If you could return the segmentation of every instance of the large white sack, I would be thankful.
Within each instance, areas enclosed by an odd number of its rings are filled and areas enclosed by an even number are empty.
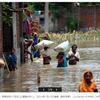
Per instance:
[[[36,45],[39,49],[40,48],[44,46],[47,46],[48,47],[55,42],[48,40],[43,40]]]
[[[54,48],[55,51],[60,52],[65,52],[69,47],[69,41],[65,41],[63,42]]]

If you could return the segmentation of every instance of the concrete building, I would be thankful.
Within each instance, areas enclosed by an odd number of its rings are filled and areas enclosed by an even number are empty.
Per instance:
[[[18,63],[17,61],[18,66],[20,65],[22,61],[21,58],[22,60],[21,56],[22,52],[21,50],[22,46],[22,40],[23,42],[22,37],[22,22],[19,20],[23,20],[21,19],[21,15],[22,11],[18,11],[19,7],[20,9],[20,4],[16,2],[13,2],[9,4],[12,6],[12,11],[11,9],[9,14],[12,16],[12,21],[10,27],[8,24],[4,23],[1,16],[2,16],[2,12],[1,7],[0,8],[0,57],[4,52],[5,54],[10,52],[12,48],[15,48],[16,52],[16,54],[18,61],[17,59]],[[0,6],[1,6],[2,3],[0,3]]]

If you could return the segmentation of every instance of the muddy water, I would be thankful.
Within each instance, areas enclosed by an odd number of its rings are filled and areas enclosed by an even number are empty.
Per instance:
[[[82,78],[83,71],[86,69],[90,69],[93,71],[94,77],[97,83],[99,91],[100,91],[100,55],[100,41],[96,41],[94,42],[89,41],[87,42],[77,42],[78,45],[81,58],[79,63],[76,65],[70,66],[70,65],[66,68],[57,68],[57,61],[55,58],[57,53],[54,51],[52,49],[50,53],[52,56],[51,64],[49,65],[45,65],[45,67],[42,63],[42,58],[38,59],[34,59],[34,62],[31,63],[30,61],[27,63],[20,66],[16,72],[11,72],[9,75],[7,71],[4,72],[4,75],[1,81],[0,82],[0,91],[3,92],[38,92],[38,87],[62,87],[62,92],[78,92],[78,89],[79,83]],[[40,79],[39,77],[40,75]],[[41,80],[38,80],[39,79]],[[38,83],[39,82],[41,83]]]

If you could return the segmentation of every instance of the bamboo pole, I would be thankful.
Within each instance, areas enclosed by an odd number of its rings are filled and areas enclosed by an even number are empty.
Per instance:
[[[8,71],[10,74],[10,71],[6,60],[4,55],[3,53],[3,58]]]

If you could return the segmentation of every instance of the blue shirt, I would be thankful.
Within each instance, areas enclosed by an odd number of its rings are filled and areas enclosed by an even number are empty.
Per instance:
[[[10,54],[8,58],[9,62],[15,65],[16,65],[17,61],[17,58],[15,54]]]

